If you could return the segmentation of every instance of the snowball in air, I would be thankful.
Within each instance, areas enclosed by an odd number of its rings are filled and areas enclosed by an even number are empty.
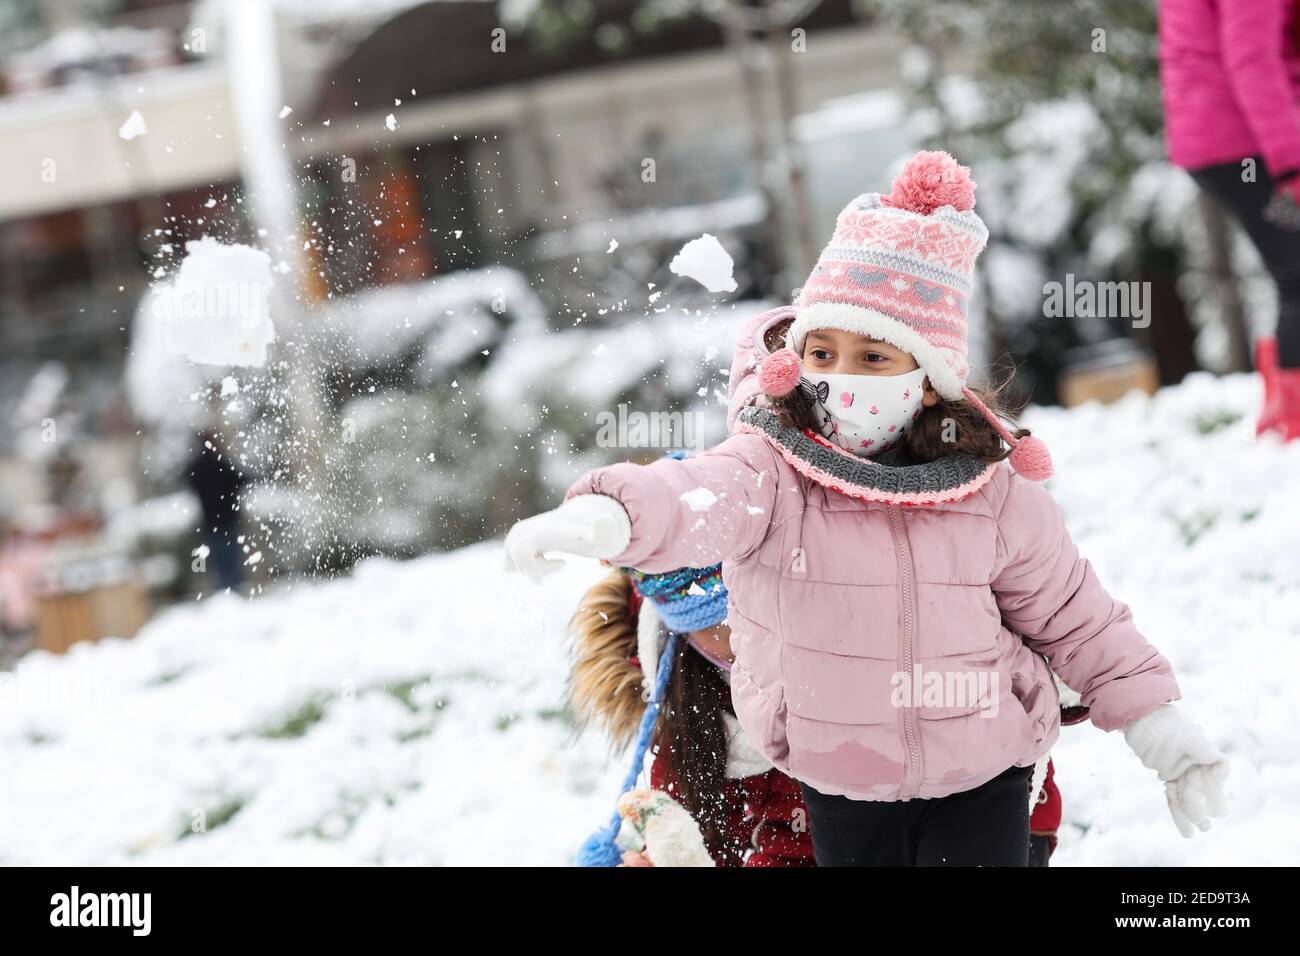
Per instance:
[[[166,319],[168,349],[203,365],[264,366],[268,346],[275,338],[269,307],[272,280],[269,255],[261,250],[241,244],[225,244],[209,236],[186,244],[186,254],[173,283],[155,287],[153,307],[161,311]]]
[[[146,123],[138,110],[132,112],[119,129],[119,136],[124,140],[131,140],[146,133]]]
[[[695,279],[711,292],[734,292],[738,286],[732,274],[734,261],[714,235],[706,233],[686,243],[671,262],[669,268],[672,273]]]

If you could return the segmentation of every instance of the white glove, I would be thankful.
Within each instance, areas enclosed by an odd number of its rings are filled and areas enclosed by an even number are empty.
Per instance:
[[[627,792],[618,800],[618,811],[623,819],[623,829],[632,831],[628,838],[629,848],[642,850],[655,867],[713,867],[715,864],[706,847],[700,829],[688,811],[664,791],[649,789],[639,789]],[[642,846],[634,846],[635,841],[641,842]]]
[[[631,539],[631,522],[624,508],[616,499],[604,495],[589,494],[572,497],[557,508],[520,521],[511,528],[505,539],[506,569],[524,574],[535,583],[540,583],[544,577],[563,566],[564,561],[544,558],[544,551],[561,551],[576,555],[606,559],[614,557],[626,549]]]
[[[1122,728],[1126,741],[1146,767],[1156,771],[1160,779],[1165,782],[1167,800],[1171,814],[1181,834],[1187,838],[1193,837],[1196,828],[1207,832],[1210,828],[1210,818],[1227,814],[1223,788],[1230,769],[1227,759],[1208,738],[1200,726],[1186,718],[1171,704],[1166,704]]]

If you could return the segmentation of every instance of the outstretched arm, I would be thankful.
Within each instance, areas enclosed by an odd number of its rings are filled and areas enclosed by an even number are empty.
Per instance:
[[[519,522],[506,537],[507,565],[537,580],[561,563],[544,557],[545,552],[560,551],[605,559],[645,571],[660,572],[683,567],[706,567],[727,559],[742,558],[760,545],[770,525],[778,493],[776,458],[764,438],[741,434],[698,456],[683,460],[666,459],[647,465],[620,464],[594,470],[571,486],[561,507]]]
[[[1103,730],[1122,729],[1126,741],[1146,767],[1155,771],[1164,783],[1170,813],[1185,838],[1210,827],[1210,818],[1226,813],[1223,789],[1229,768],[1225,757],[1198,726],[1171,704],[1181,696],[1169,662],[1139,634],[1128,607],[1109,596],[1070,538],[1056,504],[1042,486],[1014,477],[999,517],[1004,562],[992,586],[1005,623],[1021,635],[1031,649],[1044,655],[1068,685],[1079,691],[1094,723]]]
[[[665,459],[646,465],[619,464],[594,470],[571,486],[566,498],[588,494],[604,495],[621,503],[630,520],[630,537],[625,549],[610,558],[618,563],[654,573],[685,567],[706,567],[726,559],[742,558],[760,545],[770,525],[778,491],[778,476],[775,457],[766,441],[757,435],[739,435],[700,455],[681,460]]]

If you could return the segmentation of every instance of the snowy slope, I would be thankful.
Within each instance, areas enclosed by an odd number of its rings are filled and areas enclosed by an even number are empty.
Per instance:
[[[584,586],[602,573],[593,562],[574,562],[543,591],[501,571],[499,542],[407,563],[369,562],[347,579],[253,600],[219,597],[163,614],[135,639],[79,648],[64,659],[32,654],[0,679],[0,863],[307,863],[564,864],[587,833],[607,818],[624,765],[596,738],[575,740],[560,709],[566,671],[564,624]],[[1231,755],[1230,816],[1209,833],[1186,842],[1168,818],[1161,786],[1114,735],[1085,724],[1065,729],[1054,753],[1066,810],[1057,865],[1294,864],[1300,843],[1291,815],[1300,792],[1300,722],[1291,692],[1300,645],[1300,448],[1253,440],[1254,379],[1197,377],[1148,401],[1138,395],[1107,409],[1036,410],[1027,421],[1052,449],[1060,475],[1051,484],[1081,548],[1115,594],[1130,603],[1144,632],[1175,662],[1187,709]],[[208,833],[188,834],[198,810],[206,814]]]
[[[536,864],[561,862],[611,812],[624,761],[608,762],[599,740],[572,746],[570,727],[560,714],[565,673],[564,625],[586,584],[602,573],[593,561],[573,565],[546,593],[503,571],[499,546],[490,544],[410,563],[370,561],[347,579],[253,602],[223,596],[162,615],[133,641],[112,640],[57,658],[35,653],[0,688],[0,863],[313,863]],[[206,812],[209,833],[183,837],[199,808]]]
[[[1060,865],[1293,865],[1300,856],[1300,830],[1294,824],[1294,809],[1300,794],[1300,712],[1293,689],[1300,658],[1300,442],[1254,441],[1253,418],[1259,403],[1258,380],[1247,375],[1220,379],[1199,374],[1149,400],[1135,394],[1110,408],[1039,409],[1025,421],[1052,449],[1060,477],[1050,482],[1078,544],[1112,593],[1132,606],[1138,626],[1172,661],[1184,696],[1180,706],[1201,723],[1233,762],[1228,784],[1230,816],[1194,840],[1183,840],[1169,820],[1162,788],[1137,761],[1117,734],[1103,734],[1087,723],[1065,728],[1054,752],[1066,812],[1057,861]]]

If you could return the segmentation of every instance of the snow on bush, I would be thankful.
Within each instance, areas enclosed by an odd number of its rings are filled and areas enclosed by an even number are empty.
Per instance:
[[[617,417],[620,403],[630,412],[691,414],[700,416],[697,439],[712,445],[725,438],[725,403],[733,345],[747,321],[770,304],[758,301],[743,301],[705,313],[669,311],[603,328],[582,326],[526,342],[512,343],[486,372],[479,387],[485,423],[495,429],[504,428],[527,435],[526,448],[539,450],[540,479],[546,495],[537,504],[555,504],[565,487],[585,469],[613,461],[660,456],[670,449],[661,447],[602,447],[598,440],[603,415]]]
[[[455,272],[420,282],[383,286],[332,299],[321,307],[321,326],[327,339],[325,351],[342,368],[357,369],[386,366],[415,353],[418,381],[427,385],[452,374],[486,349],[493,350],[508,340],[520,341],[547,333],[546,311],[523,274],[511,268],[491,267]]]

